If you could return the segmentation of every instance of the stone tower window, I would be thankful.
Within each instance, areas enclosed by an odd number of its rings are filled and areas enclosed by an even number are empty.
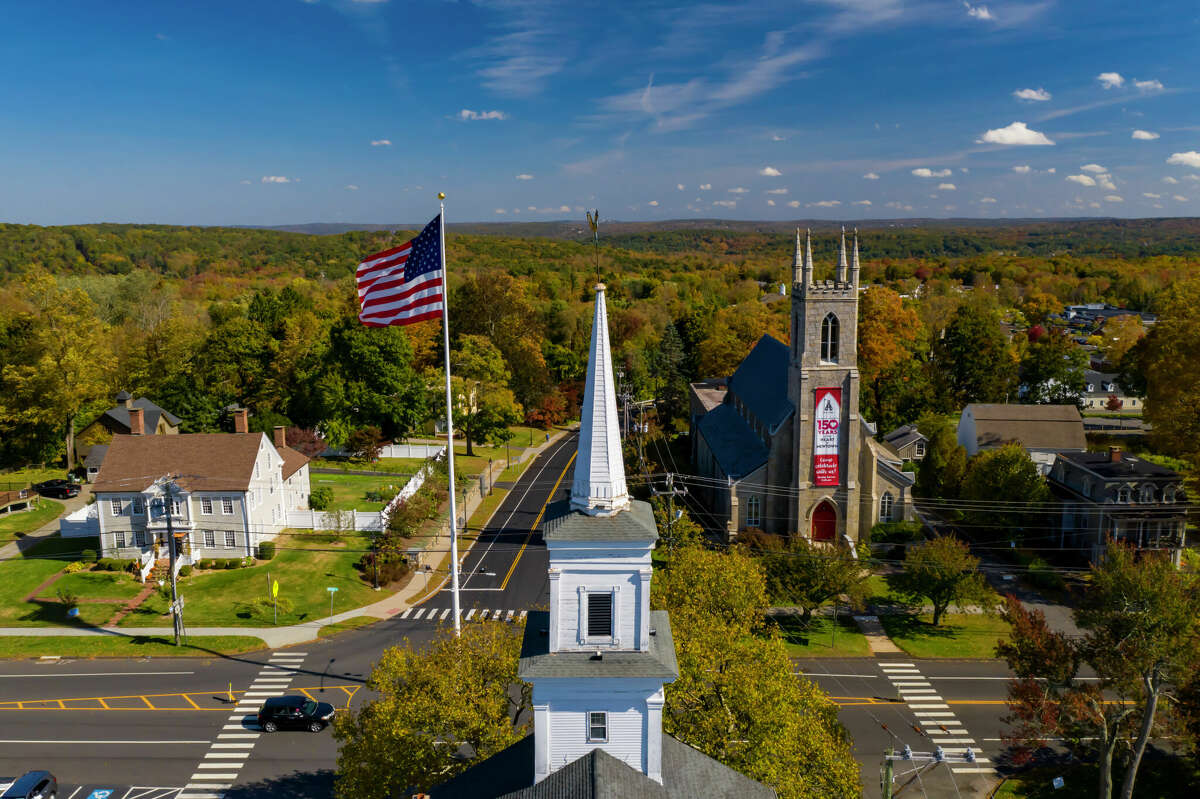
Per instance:
[[[756,528],[761,526],[761,499],[757,496],[752,495],[748,498],[747,503],[746,522],[747,526]]]
[[[834,314],[830,313],[824,318],[821,328],[821,362],[838,363],[838,348],[840,323]]]

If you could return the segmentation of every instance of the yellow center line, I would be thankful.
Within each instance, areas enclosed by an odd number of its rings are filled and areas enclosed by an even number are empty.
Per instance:
[[[563,479],[573,463],[577,454],[577,449],[571,456],[551,491],[545,504],[543,505],[503,580],[500,587],[501,591],[505,590],[533,534],[537,529],[545,510],[554,498]]]
[[[196,703],[189,695],[185,693],[185,694],[181,695],[190,703],[194,709],[200,709]]]
[[[148,708],[154,709],[155,707],[144,694],[141,698]]]

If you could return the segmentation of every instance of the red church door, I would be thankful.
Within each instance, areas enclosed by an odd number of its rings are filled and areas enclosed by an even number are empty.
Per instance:
[[[811,536],[812,541],[835,541],[837,522],[836,511],[828,501],[823,501],[812,513]]]

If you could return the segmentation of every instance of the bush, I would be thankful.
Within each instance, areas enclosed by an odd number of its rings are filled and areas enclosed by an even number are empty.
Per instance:
[[[262,560],[268,561],[273,559],[276,553],[276,544],[272,541],[264,541],[258,544],[258,558]]]
[[[84,561],[91,563],[95,563],[98,559],[98,553],[93,549],[86,549],[82,551],[81,558]]]
[[[119,561],[122,566],[119,570],[127,571],[134,574],[138,573],[140,569],[140,562],[136,559],[127,559],[129,560]]]
[[[238,559],[223,559],[222,562],[222,568],[226,570],[238,569],[241,565],[241,561]]]
[[[179,573],[179,577],[190,577],[193,572],[193,567],[190,565],[185,565],[180,568]]]
[[[378,572],[377,577],[379,585],[383,586],[400,580],[412,570],[412,566],[406,559],[393,557],[379,556]],[[357,563],[357,567],[362,573],[362,579],[368,584],[372,584],[376,577],[374,561],[376,553],[365,553]]]
[[[56,592],[58,598],[61,604],[68,608],[76,607],[78,600],[78,596],[75,594],[63,588],[59,588]]]
[[[73,574],[84,570],[88,568],[88,564],[82,561],[73,561],[66,566],[64,570],[65,574]]]
[[[310,509],[319,511],[327,509],[333,500],[333,493],[332,488],[325,486],[319,486],[311,490],[309,498],[309,505]]]
[[[870,543],[880,543],[905,544],[923,538],[923,523],[915,521],[894,521],[874,524],[870,532]]]
[[[1028,563],[1026,578],[1033,587],[1044,590],[1062,590],[1065,586],[1065,582],[1061,575],[1050,566],[1044,558],[1035,557]]]
[[[103,571],[117,571],[123,568],[123,561],[112,558],[100,558],[96,564],[96,569]]]

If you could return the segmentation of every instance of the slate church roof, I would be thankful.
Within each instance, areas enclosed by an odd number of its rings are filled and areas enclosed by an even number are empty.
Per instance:
[[[696,797],[726,797],[742,799],[772,799],[777,796],[774,790],[747,777],[664,733],[662,740],[663,784],[659,784],[599,747],[554,772],[540,783],[533,785],[534,736],[530,735],[430,791],[431,799],[692,799]]]

